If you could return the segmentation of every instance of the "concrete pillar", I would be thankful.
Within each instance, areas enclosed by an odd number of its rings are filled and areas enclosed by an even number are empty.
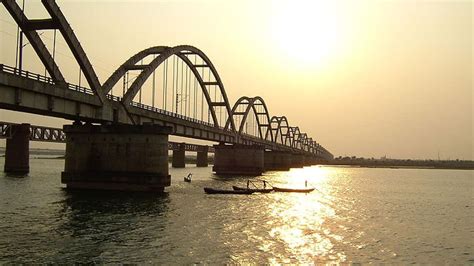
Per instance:
[[[264,156],[264,164],[265,170],[280,170],[285,171],[290,169],[291,165],[291,154],[281,151],[265,151]]]
[[[208,153],[209,147],[207,146],[201,146],[197,152],[197,162],[196,160],[197,167],[207,167],[208,165]]]
[[[30,128],[30,124],[12,124],[11,127],[11,138],[6,139],[6,146],[5,157],[4,172],[8,173],[19,174],[25,174],[29,172],[29,146]]]
[[[172,128],[155,125],[141,125],[137,126],[129,125],[67,125],[63,127],[67,137],[66,147],[65,168],[61,180],[68,189],[88,189],[134,191],[144,191],[163,192],[164,188],[170,185],[171,179],[168,173],[168,136]]]
[[[302,168],[304,165],[305,164],[304,159],[304,155],[302,154],[294,153],[291,158],[292,162],[291,168]]]
[[[185,143],[180,143],[177,150],[173,150],[172,155],[172,167],[175,168],[185,168]]]
[[[252,175],[250,176],[261,175],[264,171],[264,147],[257,145],[239,145],[241,144],[229,145],[220,144],[218,145],[214,145],[215,150],[215,154],[213,170],[216,174],[229,175]]]

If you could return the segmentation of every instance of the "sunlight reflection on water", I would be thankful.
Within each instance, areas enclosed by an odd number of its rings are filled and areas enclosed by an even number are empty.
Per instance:
[[[245,185],[248,177],[226,178],[212,175],[210,168],[187,167],[182,169],[169,168],[173,183],[162,196],[151,195],[143,196],[108,193],[73,193],[62,190],[59,177],[64,165],[64,160],[42,160],[32,159],[29,177],[15,178],[3,175],[0,181],[0,263],[22,264],[26,263],[57,264],[89,263],[194,264],[261,264],[368,263],[409,264],[415,262],[429,264],[472,264],[474,258],[473,233],[474,201],[472,172],[443,170],[399,169],[371,169],[313,166],[282,172],[269,172],[251,180],[264,179],[276,186],[302,188],[306,185],[317,189],[309,194],[292,193],[276,193],[245,195],[206,195],[202,187],[210,187],[230,189],[233,185]],[[184,182],[182,178],[190,172],[194,173],[192,183]]]
[[[335,216],[335,210],[331,207],[333,198],[330,193],[330,188],[326,186],[330,169],[314,167],[315,168],[293,169],[288,172],[279,172],[271,177],[277,182],[286,183],[285,187],[301,188],[304,187],[305,181],[308,181],[308,186],[318,188],[312,193],[276,193],[272,194],[274,200],[268,205],[272,227],[270,230],[270,235],[272,239],[262,245],[268,249],[273,241],[281,241],[285,247],[285,258],[278,256],[269,259],[269,263],[292,263],[296,262],[303,263],[309,263],[322,258],[338,262],[345,262],[345,255],[341,252],[335,251],[333,242],[339,242],[343,240],[341,236],[334,234],[330,229],[325,227],[324,223],[329,219]]]

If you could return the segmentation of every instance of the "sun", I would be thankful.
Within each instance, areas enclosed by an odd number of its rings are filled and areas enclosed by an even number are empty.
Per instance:
[[[294,0],[292,1],[275,1],[273,7],[272,30],[273,45],[284,55],[299,64],[316,67],[325,65],[333,58],[337,57],[337,53],[341,51],[341,47],[344,45],[342,19],[338,13],[338,6],[329,0],[325,1],[311,0]]]

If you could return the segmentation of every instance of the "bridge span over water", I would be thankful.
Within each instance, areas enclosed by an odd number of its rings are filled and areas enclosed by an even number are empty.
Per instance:
[[[58,143],[66,143],[66,134],[62,128],[57,128],[25,124],[21,125],[14,123],[0,121],[0,138],[7,139],[12,139],[18,129],[21,127],[29,128],[29,141]],[[184,168],[186,163],[185,152],[193,152],[197,153],[196,162],[197,167],[208,167],[208,153],[214,153],[214,147],[212,146],[193,144],[189,143],[168,141],[168,150],[172,151],[172,167],[180,168]],[[22,160],[27,161],[28,153],[22,153],[15,150],[8,150],[12,153],[9,159],[14,160]],[[24,159],[19,157],[25,157]]]
[[[68,187],[146,190],[162,190],[170,181],[167,168],[164,164],[165,150],[167,155],[169,134],[184,137],[216,142],[214,171],[218,174],[257,175],[266,170],[281,169],[312,164],[332,159],[333,155],[314,139],[289,122],[284,115],[271,115],[264,98],[243,96],[231,105],[222,80],[213,64],[206,54],[198,48],[188,45],[150,47],[136,53],[116,69],[105,82],[101,83],[91,63],[66,18],[54,0],[41,0],[50,17],[43,19],[29,19],[15,0],[1,0],[3,5],[21,30],[19,37],[18,59],[15,67],[0,63],[0,108],[10,110],[66,119],[74,121],[73,125],[66,125],[63,130],[67,136],[66,147],[66,166],[62,178]],[[60,33],[78,65],[79,73],[78,85],[67,81],[55,59],[55,47],[49,50],[38,32],[49,30]],[[46,69],[47,76],[31,72],[22,68],[23,35]],[[20,130],[21,126],[16,126],[18,134],[7,141],[7,149],[20,149],[27,138],[26,130]],[[5,170],[24,171],[21,166],[6,166]],[[84,77],[86,85],[80,84]]]

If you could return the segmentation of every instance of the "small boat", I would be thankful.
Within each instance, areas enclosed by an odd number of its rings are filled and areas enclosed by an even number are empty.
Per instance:
[[[191,172],[190,174],[187,175],[189,176],[184,177],[184,181],[187,182],[191,182],[192,176]]]
[[[235,191],[245,191],[247,190],[255,192],[264,193],[268,193],[274,190],[272,189],[274,188],[248,188],[244,187],[232,186]]]
[[[307,193],[311,192],[316,189],[314,188],[299,188],[301,189],[293,188],[289,188],[273,187],[273,190],[276,192],[292,192],[303,193]]]
[[[233,190],[217,189],[205,187],[204,188],[205,193],[210,194],[250,194],[254,193],[254,191],[244,190]]]

